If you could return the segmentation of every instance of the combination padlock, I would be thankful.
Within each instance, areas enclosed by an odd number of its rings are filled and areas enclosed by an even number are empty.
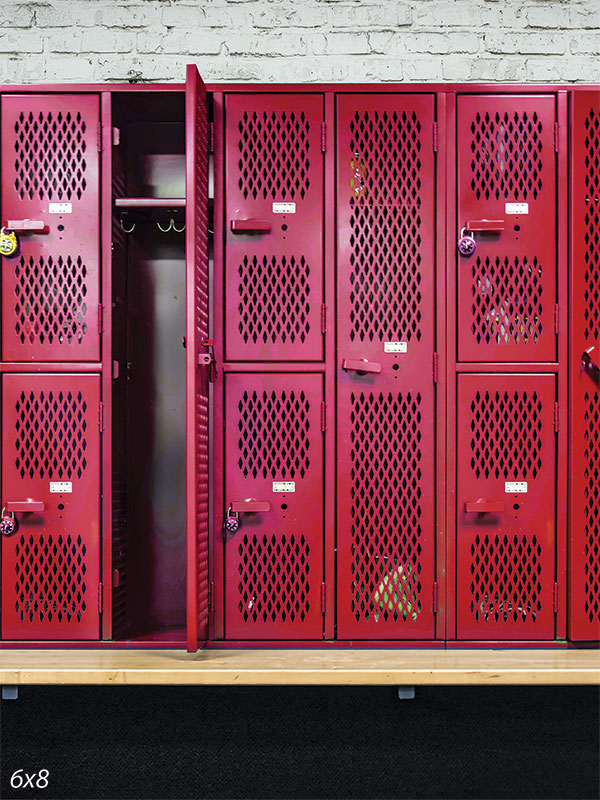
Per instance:
[[[7,516],[3,507],[0,517],[0,534],[4,536],[11,536],[17,531],[18,523],[14,512]]]
[[[224,523],[224,530],[230,533],[235,533],[239,530],[241,522],[240,523],[239,513],[235,512],[232,512],[231,507],[228,508]]]
[[[0,255],[7,257],[15,255],[18,249],[18,239],[15,232],[2,227],[0,230]]]
[[[477,248],[477,244],[472,233],[467,233],[467,228],[462,228],[457,244],[457,248],[459,253],[464,256],[469,256],[473,254]]]

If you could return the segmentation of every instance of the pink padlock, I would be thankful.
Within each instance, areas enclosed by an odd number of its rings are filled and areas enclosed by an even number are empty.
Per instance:
[[[477,248],[477,244],[472,233],[467,233],[465,228],[462,227],[460,237],[457,243],[457,248],[459,253],[464,256],[469,256],[473,254]]]
[[[18,525],[14,512],[9,515],[5,513],[5,509],[3,507],[0,517],[0,535],[7,536],[11,536],[16,532]]]

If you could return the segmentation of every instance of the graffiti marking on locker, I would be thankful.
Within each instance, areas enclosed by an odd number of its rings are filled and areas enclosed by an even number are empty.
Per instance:
[[[397,342],[384,342],[384,352],[389,353],[407,353],[407,342],[403,341],[399,341]]]
[[[288,493],[286,492],[295,493],[295,481],[273,481],[272,487],[273,493]]]
[[[528,489],[528,483],[525,481],[505,481],[505,493],[527,493]]]
[[[60,493],[58,494],[67,493],[72,493],[72,482],[68,481],[60,481],[56,482],[52,480],[49,485],[49,489],[50,493]]]

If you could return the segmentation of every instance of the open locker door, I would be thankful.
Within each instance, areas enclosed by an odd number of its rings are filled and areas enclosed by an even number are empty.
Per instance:
[[[598,490],[600,463],[600,388],[598,383],[600,360],[600,170],[598,159],[600,150],[600,92],[574,92],[572,114],[572,283],[571,290],[572,312],[571,344],[570,493],[570,609],[569,639],[578,641],[600,640],[600,496]]]
[[[206,89],[194,65],[188,65],[186,75],[186,527],[187,551],[187,651],[196,651],[199,643],[208,638],[208,534],[209,516],[208,497],[209,388],[211,366],[209,354],[212,350],[209,343],[208,184],[208,129]]]

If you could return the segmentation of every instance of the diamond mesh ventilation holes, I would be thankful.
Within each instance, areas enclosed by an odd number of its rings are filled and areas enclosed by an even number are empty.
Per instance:
[[[351,428],[352,606],[352,613],[357,621],[415,622],[421,610],[421,526],[422,504],[421,461],[421,394],[394,395],[390,393],[366,394],[352,394]]]
[[[270,535],[244,534],[238,548],[239,560],[239,601],[238,608],[244,622],[304,622],[309,611],[309,562],[310,548],[304,536],[291,534]]]
[[[472,332],[478,344],[493,342],[497,344],[523,343],[537,344],[542,333],[542,268],[536,257],[530,260],[525,256],[512,259],[498,257],[494,258],[477,256],[472,268]]]
[[[86,413],[87,405],[82,393],[42,391],[32,392],[22,392],[15,406],[16,415],[15,432],[16,468],[21,477],[68,480],[81,477],[87,465],[86,455],[87,445],[86,433],[87,427]]]
[[[421,125],[415,113],[381,112],[356,113],[350,123],[351,134],[350,183],[351,228],[350,283],[351,341],[409,341],[421,338],[421,213]]]
[[[81,344],[87,331],[85,317],[87,313],[86,297],[87,293],[87,268],[80,257],[62,256],[40,256],[36,259],[21,257],[15,268],[16,284],[15,329],[21,344],[38,342],[51,344],[76,343]]]
[[[15,577],[16,581],[16,613],[22,623],[53,622],[80,622],[86,610],[86,560],[86,546],[80,536],[44,534],[26,536],[21,535],[16,545]]]
[[[472,176],[471,187],[477,198],[515,200],[536,199],[542,189],[542,142],[541,138],[542,124],[536,112],[510,113],[482,114],[478,112],[470,127],[472,136],[470,149],[472,154],[471,167]]]
[[[476,535],[471,548],[471,610],[477,622],[524,622],[530,619],[534,622],[542,609],[541,598],[542,547],[535,535],[519,534],[481,534]]]
[[[600,339],[600,116],[597,110],[591,108],[585,122],[586,133],[585,142],[585,166],[586,202],[587,208],[585,216],[585,271],[584,275],[585,285],[584,293],[585,305],[583,311],[585,321],[584,332],[585,340],[595,343]]]
[[[261,476],[265,478],[294,479],[297,474],[303,479],[310,465],[308,454],[310,446],[309,435],[309,402],[304,392],[282,391],[245,392],[238,404],[239,417],[238,422],[239,437],[238,441],[239,457],[238,464],[244,478]]]
[[[487,480],[490,476],[525,480],[529,476],[535,479],[541,467],[542,433],[542,403],[536,392],[488,392],[482,393],[478,391],[471,405],[471,466],[477,478],[484,475]]]
[[[600,429],[600,396],[598,392],[591,393],[585,392],[584,448],[585,478],[584,492],[586,513],[585,520],[585,612],[591,622],[600,622]]]
[[[86,145],[85,138],[86,124],[80,113],[73,114],[69,111],[50,112],[21,113],[14,125],[15,137],[14,142],[16,179],[14,188],[21,200],[27,197],[31,199],[69,201],[81,198],[87,186],[86,177]]]
[[[251,258],[245,256],[238,270],[239,281],[238,288],[240,299],[238,308],[240,317],[238,329],[245,343],[251,341],[255,344],[259,341],[266,343],[304,342],[310,329],[309,275],[310,269],[303,256],[297,259],[293,256]]]
[[[238,183],[244,198],[282,200],[304,199],[310,187],[309,131],[310,124],[304,112],[255,112],[245,112],[238,125],[239,135],[238,148],[240,155],[238,163],[240,177]]]

